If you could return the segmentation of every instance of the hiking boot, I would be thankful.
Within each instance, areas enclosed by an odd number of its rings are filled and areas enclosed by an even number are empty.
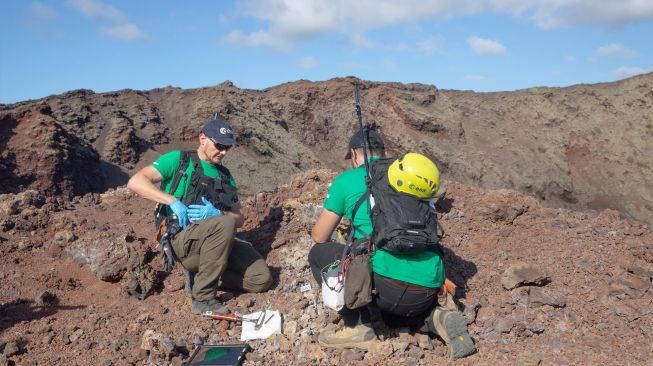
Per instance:
[[[452,360],[455,360],[473,354],[476,350],[475,346],[467,330],[467,324],[462,314],[458,311],[446,309],[438,305],[431,314],[432,328],[443,340],[447,345],[449,350],[449,354]]]
[[[216,298],[211,300],[203,301],[196,300],[192,300],[192,304],[191,309],[193,314],[200,315],[204,314],[207,312],[222,314],[227,314],[230,312],[228,308],[220,303]]]
[[[195,275],[196,273],[195,272],[191,272],[186,269],[182,267],[182,270],[184,274],[185,278],[185,283],[184,288],[187,295],[192,298],[192,288],[194,284]]]
[[[355,348],[367,350],[373,345],[378,342],[376,335],[372,327],[368,324],[360,324],[353,327],[343,327],[342,329],[338,330],[331,329],[322,331],[319,336],[319,344],[324,347],[335,348]]]

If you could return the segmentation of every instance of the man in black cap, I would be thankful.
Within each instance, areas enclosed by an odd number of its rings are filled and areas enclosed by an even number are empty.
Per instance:
[[[322,347],[371,349],[380,346],[372,325],[379,316],[379,311],[397,317],[416,317],[424,319],[424,330],[438,334],[448,345],[451,359],[463,358],[475,352],[475,347],[466,329],[466,321],[456,307],[452,297],[444,291],[445,272],[440,252],[428,250],[412,253],[391,252],[379,247],[371,251],[371,267],[373,279],[374,293],[371,305],[352,310],[344,306],[339,310],[343,324],[341,328],[327,328],[320,332],[318,342]],[[353,225],[353,246],[363,243],[370,245],[369,235],[373,230],[373,226],[370,209],[374,204],[371,198],[361,201],[367,191],[364,147],[368,149],[367,157],[370,163],[385,156],[383,139],[373,126],[367,126],[351,137],[346,158],[351,160],[352,169],[345,171],[336,177],[330,187],[323,205],[323,209],[312,229],[311,236],[316,243],[309,252],[308,261],[313,275],[318,284],[322,284],[321,270],[341,258],[345,246],[338,241],[333,241],[332,236],[344,215]]]
[[[366,192],[365,178],[366,174],[364,149],[367,145],[367,157],[370,162],[385,157],[385,146],[382,138],[374,126],[367,126],[362,130],[357,132],[351,137],[345,158],[350,160],[352,168],[338,175],[331,185],[323,205],[324,209],[312,229],[312,238],[316,243],[311,249],[308,256],[308,260],[313,275],[318,284],[322,283],[321,270],[335,260],[340,259],[344,248],[343,244],[337,241],[332,241],[332,236],[344,215],[351,221],[354,208],[357,202]],[[326,329],[321,332],[318,339],[320,345],[327,347],[368,349],[378,342],[372,326],[369,312],[365,309],[352,310],[344,307],[339,311],[345,327],[337,332],[332,329]],[[354,218],[354,225],[366,233],[372,232],[372,224],[367,204],[361,204]],[[355,232],[354,239],[360,239],[362,234]]]
[[[236,143],[232,129],[228,123],[214,115],[204,126],[199,135],[199,146],[196,151],[187,152],[175,150],[161,156],[150,165],[145,167],[132,176],[128,183],[130,189],[143,197],[164,205],[162,212],[166,219],[174,256],[194,278],[192,289],[192,313],[202,314],[208,311],[216,313],[229,313],[228,309],[216,299],[216,290],[220,287],[232,288],[252,292],[262,292],[267,290],[272,282],[270,271],[261,255],[247,242],[234,239],[236,229],[245,223],[238,200],[236,184],[228,169],[221,164],[226,154]]]

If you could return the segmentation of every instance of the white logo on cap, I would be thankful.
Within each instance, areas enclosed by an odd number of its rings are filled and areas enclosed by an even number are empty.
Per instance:
[[[220,133],[224,135],[227,134],[232,134],[232,130],[230,129],[228,129],[224,127],[220,128]]]

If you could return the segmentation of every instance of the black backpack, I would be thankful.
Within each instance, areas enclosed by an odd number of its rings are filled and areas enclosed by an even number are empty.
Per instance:
[[[352,221],[358,209],[367,199],[371,195],[371,200],[374,204],[371,211],[373,231],[368,237],[375,246],[391,252],[406,252],[411,253],[429,250],[436,251],[442,255],[442,249],[439,243],[436,214],[434,209],[430,207],[428,202],[408,194],[396,191],[389,183],[387,174],[389,167],[397,158],[382,158],[373,161],[369,164],[370,176],[370,183],[367,191],[356,204],[352,213]],[[359,229],[354,227],[359,232],[363,232]]]

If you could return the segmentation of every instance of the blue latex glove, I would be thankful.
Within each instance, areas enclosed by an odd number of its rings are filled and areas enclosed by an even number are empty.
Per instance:
[[[223,213],[218,209],[209,201],[204,197],[202,197],[202,201],[205,205],[189,205],[188,213],[188,217],[190,220],[190,222],[194,222],[202,220],[207,218],[219,216]]]
[[[177,216],[179,224],[181,228],[185,228],[189,224],[188,219],[188,208],[180,200],[176,199],[168,205],[176,216]]]

